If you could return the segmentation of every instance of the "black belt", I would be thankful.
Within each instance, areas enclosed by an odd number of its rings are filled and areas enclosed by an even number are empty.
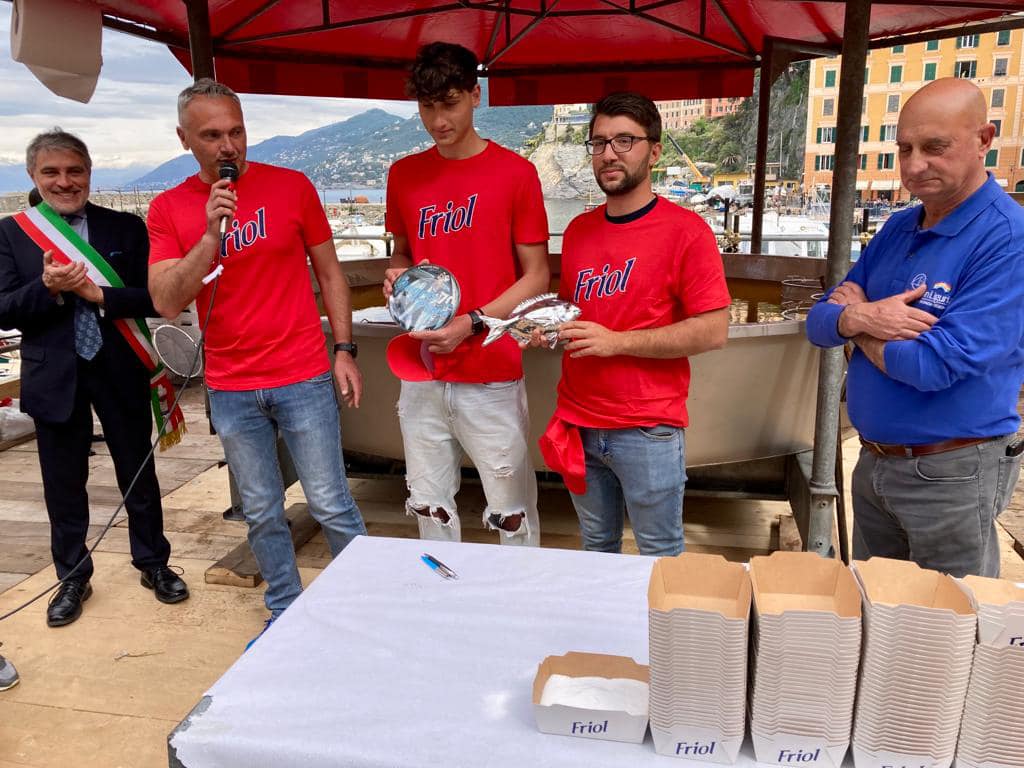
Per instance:
[[[929,444],[913,445],[884,444],[871,441],[861,437],[860,441],[863,446],[876,455],[909,458],[942,453],[987,442],[995,438],[990,437],[980,438],[955,438]]]

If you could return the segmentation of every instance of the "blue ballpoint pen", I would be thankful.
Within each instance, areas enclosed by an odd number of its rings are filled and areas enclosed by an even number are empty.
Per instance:
[[[425,553],[421,556],[421,560],[429,567],[445,579],[457,579],[458,577],[454,571],[431,555]]]

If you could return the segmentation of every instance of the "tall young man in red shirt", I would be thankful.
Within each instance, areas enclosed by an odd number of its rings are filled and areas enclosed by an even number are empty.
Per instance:
[[[624,513],[628,513],[641,554],[671,556],[683,551],[682,502],[686,477],[684,429],[688,423],[686,404],[690,374],[688,357],[723,346],[727,340],[729,295],[716,239],[702,218],[653,194],[650,172],[661,154],[661,118],[653,102],[635,93],[618,93],[607,96],[595,106],[587,145],[597,182],[608,198],[605,205],[574,218],[564,234],[560,295],[581,307],[581,319],[562,326],[559,336],[566,342],[556,410],[547,437],[559,434],[571,445],[578,429],[584,456],[575,455],[578,468],[585,461],[585,487],[569,482],[586,550],[621,552]],[[556,457],[541,440],[550,464],[557,463]]]
[[[279,432],[292,457],[312,514],[320,523],[335,556],[355,536],[367,532],[349,491],[342,458],[339,422],[332,370],[347,406],[358,406],[362,382],[352,345],[349,289],[337,259],[331,231],[314,187],[300,172],[246,161],[246,133],[239,99],[228,87],[204,78],[183,91],[178,100],[179,138],[200,164],[200,172],[152,201],[148,221],[151,241],[149,283],[155,307],[165,317],[174,318],[195,298],[205,335],[206,373],[212,420],[236,479],[249,529],[248,540],[267,585],[265,603],[274,621],[302,591],[293,546],[284,512],[284,490],[277,462],[276,441]],[[336,343],[331,360],[325,352],[325,340],[307,269],[307,255],[316,275]],[[238,180],[219,179],[219,167],[226,162],[237,165]],[[206,286],[202,283],[217,263],[224,266],[220,278]],[[223,236],[219,230],[224,217],[230,222]]]
[[[537,171],[527,160],[478,135],[473,124],[473,110],[480,102],[476,55],[461,46],[435,42],[420,49],[408,83],[409,94],[418,100],[421,119],[436,146],[394,163],[388,179],[386,224],[396,243],[384,287],[388,296],[393,282],[408,266],[425,261],[451,269],[461,288],[459,314],[442,330],[413,334],[433,357],[432,381],[402,381],[399,409],[407,469],[408,513],[417,519],[421,538],[460,541],[460,523],[455,501],[464,451],[479,471],[487,502],[483,515],[485,526],[498,531],[501,544],[539,545],[536,481],[527,445],[528,417],[520,351],[509,337],[483,348],[481,314],[504,318],[521,300],[548,290],[547,221]]]

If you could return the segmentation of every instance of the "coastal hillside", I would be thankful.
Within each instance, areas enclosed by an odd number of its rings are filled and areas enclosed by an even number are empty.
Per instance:
[[[249,147],[248,156],[251,160],[289,167],[304,172],[318,188],[343,188],[349,185],[364,187],[383,187],[387,170],[394,161],[410,153],[428,148],[432,143],[417,114],[405,119],[380,109],[371,109],[346,120],[315,129],[296,136],[277,136]],[[519,152],[552,119],[552,107],[541,107],[481,107],[476,111],[475,125],[481,135]],[[174,185],[197,171],[192,155],[182,154],[128,184],[139,188],[159,189]]]

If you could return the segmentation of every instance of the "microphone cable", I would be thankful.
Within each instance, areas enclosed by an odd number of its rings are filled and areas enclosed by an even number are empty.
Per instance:
[[[107,533],[119,522],[118,516],[126,504],[126,497],[130,494],[149,461],[153,457],[165,430],[169,424],[169,419],[165,419],[163,428],[158,433],[149,451],[130,482],[127,489],[122,495],[122,499],[93,544],[65,577],[58,580],[42,591],[16,607],[0,615],[0,622],[13,616],[36,602],[72,578],[85,561],[90,558]],[[219,271],[212,282],[210,301],[196,346],[196,350],[189,368],[189,372],[168,411],[173,413],[194,375],[197,363],[203,347],[209,320],[211,316],[220,276]],[[223,241],[217,252],[216,267],[221,267],[223,259]]]

